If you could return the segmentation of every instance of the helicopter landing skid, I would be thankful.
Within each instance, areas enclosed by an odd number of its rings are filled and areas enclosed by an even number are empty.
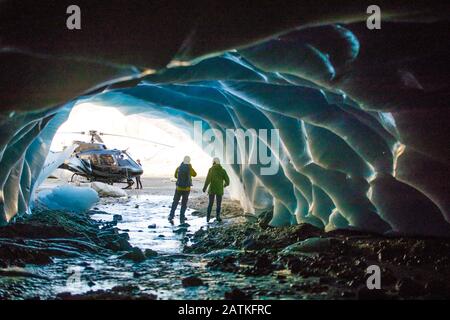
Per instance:
[[[70,182],[73,183],[85,183],[90,181],[85,177],[77,173],[74,173],[71,177]]]

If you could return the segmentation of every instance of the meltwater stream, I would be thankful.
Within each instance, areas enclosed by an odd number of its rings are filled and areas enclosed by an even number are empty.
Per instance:
[[[189,226],[187,232],[179,232],[178,209],[174,226],[167,219],[172,197],[164,195],[133,195],[126,199],[121,200],[104,198],[95,208],[101,213],[92,216],[95,220],[112,221],[115,214],[120,214],[123,219],[116,224],[121,232],[127,232],[130,237],[129,243],[143,250],[150,248],[158,252],[157,256],[138,263],[118,258],[119,254],[115,255],[83,255],[77,258],[54,259],[54,263],[44,266],[27,266],[26,269],[40,277],[14,277],[1,279],[1,289],[8,292],[11,299],[52,299],[61,293],[82,294],[90,291],[107,290],[117,286],[138,286],[141,294],[154,294],[159,299],[223,299],[226,292],[236,288],[257,292],[253,297],[259,299],[272,298],[275,293],[281,299],[280,293],[290,285],[277,283],[273,277],[261,276],[257,277],[211,270],[206,267],[207,260],[201,255],[189,255],[181,253],[183,246],[188,240],[189,236],[201,228],[208,228],[205,219],[192,215],[193,210],[188,209],[186,215]],[[190,276],[199,276],[207,286],[191,287],[182,287],[182,279]],[[288,298],[302,299],[307,297],[294,297],[292,295]],[[279,293],[274,292],[275,286]]]
[[[186,233],[179,233],[179,223],[178,219],[174,219],[174,225],[170,224],[167,219],[169,212],[172,199],[170,196],[158,195],[135,195],[128,199],[119,202],[115,199],[108,201],[107,197],[100,206],[95,207],[109,214],[96,214],[92,216],[93,219],[105,221],[112,221],[114,213],[122,215],[122,220],[118,222],[117,227],[123,232],[127,232],[130,237],[129,241],[132,246],[136,246],[143,250],[148,248],[154,250],[163,255],[180,253],[187,234],[191,234],[195,232],[205,225],[205,219],[197,217],[191,215],[192,210],[188,208],[186,215],[189,226]]]

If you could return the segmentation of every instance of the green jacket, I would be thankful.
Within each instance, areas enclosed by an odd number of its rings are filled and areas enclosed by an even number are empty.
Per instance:
[[[203,189],[205,192],[209,184],[208,194],[212,194],[223,195],[224,191],[224,187],[228,186],[230,182],[226,171],[222,168],[220,164],[214,164],[209,170],[207,175]]]

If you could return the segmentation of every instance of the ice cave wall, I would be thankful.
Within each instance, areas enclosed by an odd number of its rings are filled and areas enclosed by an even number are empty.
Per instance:
[[[96,36],[84,34],[69,37],[57,28],[53,20],[36,27],[39,41],[26,35],[18,22],[26,17],[43,18],[44,11],[29,12],[27,7],[10,7],[11,1],[0,2],[1,34],[0,92],[2,99],[0,149],[0,219],[4,224],[17,214],[29,211],[30,200],[55,130],[64,120],[73,104],[81,99],[116,107],[128,113],[146,113],[167,118],[191,133],[194,120],[202,120],[205,128],[214,128],[218,134],[230,128],[253,129],[278,129],[282,148],[276,159],[280,169],[275,175],[260,175],[261,165],[229,164],[235,183],[233,192],[250,212],[274,207],[274,217],[271,224],[275,226],[306,222],[328,229],[354,228],[378,232],[397,231],[409,234],[450,236],[449,187],[449,82],[449,22],[442,13],[449,7],[413,5],[422,15],[411,14],[397,1],[386,3],[390,20],[384,22],[381,30],[368,30],[363,20],[364,6],[344,4],[332,11],[312,13],[300,19],[298,8],[278,8],[261,7],[247,12],[247,18],[260,28],[244,28],[245,22],[238,19],[243,14],[231,10],[219,26],[211,19],[202,22],[188,34],[172,34],[149,36],[140,29],[160,28],[162,34],[168,27],[153,17],[147,26],[139,19],[128,25],[119,24],[113,38],[102,39],[96,47],[88,46],[108,29],[98,22]],[[226,152],[234,155],[248,151],[248,146],[239,146]],[[273,23],[256,22],[271,11]],[[44,2],[44,8],[51,12],[58,9]],[[170,21],[174,13],[161,9]],[[195,7],[201,15],[212,11]],[[130,30],[138,31],[133,37],[129,37]],[[192,24],[183,17],[182,25]],[[162,67],[172,59],[170,68]],[[136,7],[125,14],[135,14]],[[297,9],[297,16],[287,9]],[[8,12],[17,18],[13,23]],[[175,62],[194,60],[189,64]]]

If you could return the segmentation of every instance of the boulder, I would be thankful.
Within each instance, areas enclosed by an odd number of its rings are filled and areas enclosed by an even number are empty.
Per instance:
[[[158,254],[155,250],[149,249],[145,249],[144,252],[145,257],[148,258],[157,256]]]
[[[192,276],[182,279],[182,283],[183,287],[192,287],[203,286],[205,285],[202,279],[199,278],[195,276]]]
[[[313,237],[293,244],[283,249],[281,253],[283,254],[308,253],[318,253],[325,252],[329,251],[332,247],[334,241],[337,241],[331,238],[327,238]]]
[[[140,248],[134,247],[130,250],[130,251],[120,256],[121,259],[131,260],[138,263],[146,260],[146,257]]]

